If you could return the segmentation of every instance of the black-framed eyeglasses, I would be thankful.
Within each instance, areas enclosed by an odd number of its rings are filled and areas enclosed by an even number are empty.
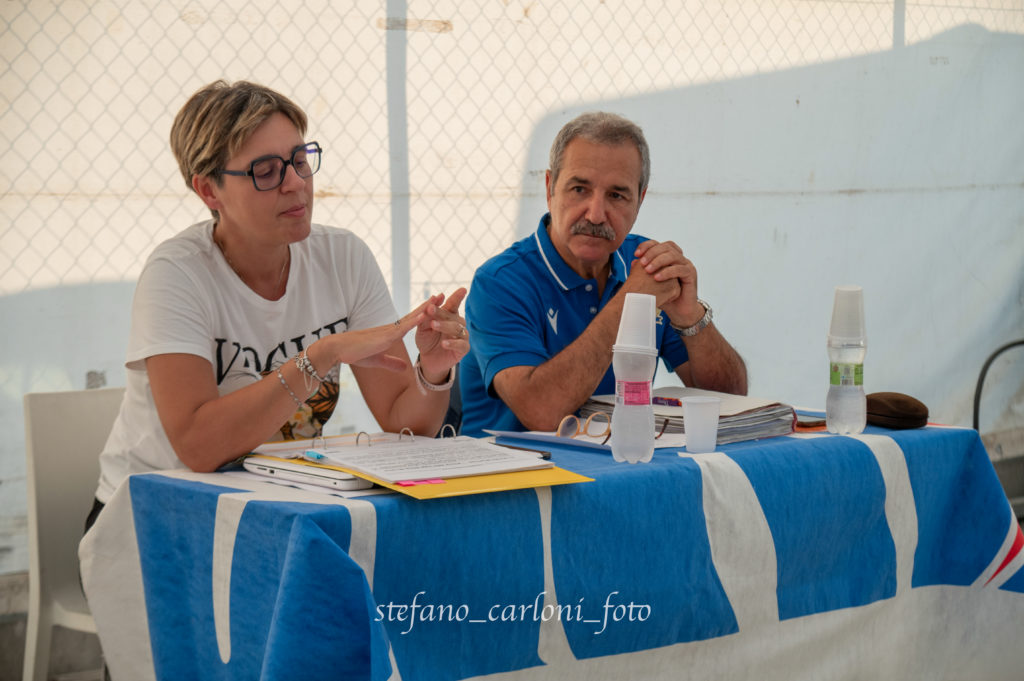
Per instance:
[[[282,184],[289,164],[300,178],[309,178],[319,170],[322,150],[318,142],[314,141],[296,147],[292,150],[291,158],[287,160],[277,155],[269,155],[257,158],[250,165],[249,171],[241,171],[224,169],[220,171],[223,175],[244,176],[250,176],[255,188],[259,191],[267,191],[275,189]]]

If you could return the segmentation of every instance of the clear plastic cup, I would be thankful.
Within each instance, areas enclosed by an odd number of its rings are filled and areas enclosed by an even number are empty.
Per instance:
[[[656,349],[655,334],[656,302],[654,295],[636,293],[627,293],[625,297],[616,340],[614,348],[630,351],[649,351]]]
[[[720,410],[720,399],[716,397],[704,396],[692,396],[682,398],[686,450],[690,453],[709,453],[715,451],[717,443],[717,434]]]
[[[834,304],[829,333],[830,337],[838,341],[864,339],[865,333],[863,295],[863,289],[859,286],[846,285],[835,287]]]

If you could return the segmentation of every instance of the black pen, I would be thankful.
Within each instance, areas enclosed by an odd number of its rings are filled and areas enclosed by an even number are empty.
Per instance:
[[[503,443],[495,443],[501,446],[518,450],[531,452],[539,455],[539,458],[550,460],[551,456],[550,451],[541,450],[512,445]]]

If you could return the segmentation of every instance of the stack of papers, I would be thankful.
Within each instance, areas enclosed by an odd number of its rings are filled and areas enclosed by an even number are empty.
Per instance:
[[[668,386],[655,389],[652,393],[656,401],[654,405],[655,429],[659,431],[667,418],[666,433],[680,433],[685,431],[683,407],[674,404],[687,396],[710,396],[719,398],[721,402],[717,441],[718,445],[789,434],[794,431],[795,411],[791,406],[776,401],[678,386]],[[612,412],[615,402],[615,395],[595,395],[580,408],[582,419],[597,411]],[[673,404],[656,403],[659,398],[663,402],[668,402]]]
[[[549,468],[554,467],[551,462],[526,453],[520,452],[469,437],[459,437],[438,439],[406,436],[403,440],[376,442],[370,446],[321,449],[325,463],[332,463],[389,482],[430,479],[440,479]]]
[[[538,447],[545,443],[554,445],[593,449],[611,453],[610,439],[604,435],[598,436],[591,436],[581,433],[573,437],[559,436],[555,431],[502,431],[485,429],[485,432],[496,437],[495,441],[499,444],[511,444],[516,441],[523,443],[533,443]],[[679,432],[666,432],[654,441],[655,449],[682,449],[686,444],[685,435]],[[657,421],[659,427],[661,422]]]
[[[381,433],[333,436],[311,440],[265,443],[253,452],[270,456],[305,459],[320,467],[337,469],[415,498],[426,499],[592,481],[592,479],[555,466],[550,461],[538,457],[536,451],[529,452],[503,447],[487,441],[463,436],[436,439],[405,434]]]

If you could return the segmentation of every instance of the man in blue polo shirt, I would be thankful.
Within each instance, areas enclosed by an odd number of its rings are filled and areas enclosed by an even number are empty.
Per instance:
[[[615,393],[611,355],[626,292],[654,294],[659,309],[657,343],[661,359],[689,386],[745,395],[748,386],[744,362],[712,323],[711,306],[697,298],[697,270],[674,242],[661,243],[630,234],[648,185],[650,170],[649,150],[640,127],[622,117],[604,112],[581,115],[562,128],[553,145],[545,178],[548,212],[541,220],[537,231],[486,262],[475,274],[466,303],[466,317],[473,348],[461,363],[462,433],[478,437],[484,429],[553,431],[563,416],[573,413],[593,394]]]

